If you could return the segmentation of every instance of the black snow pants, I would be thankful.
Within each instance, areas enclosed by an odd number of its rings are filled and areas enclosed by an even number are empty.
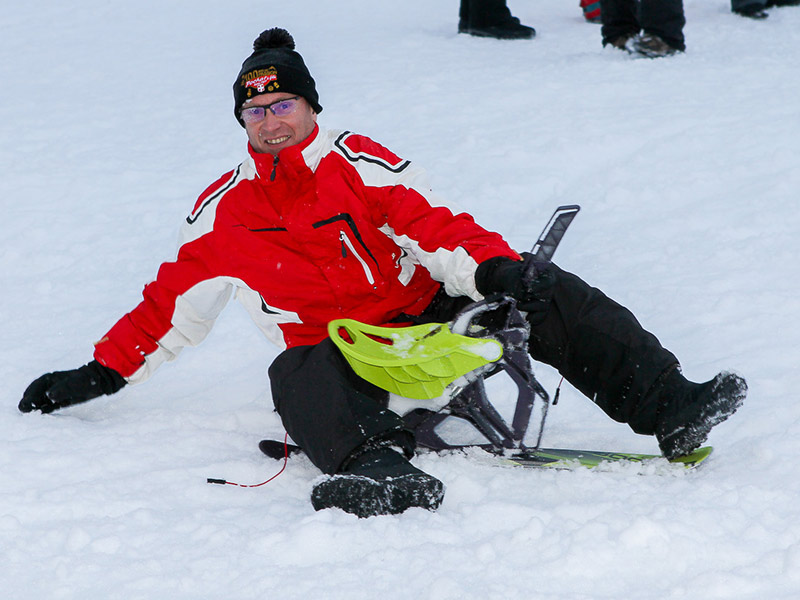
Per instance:
[[[669,45],[681,51],[685,51],[685,39],[683,33],[685,19],[682,0],[600,0],[601,10],[603,44],[605,45],[617,38],[637,34],[641,31],[657,35],[663,39]]]
[[[643,329],[632,313],[577,277],[553,265],[556,276],[552,303],[543,321],[532,326],[529,347],[532,358],[554,367],[575,387],[592,400],[614,420],[628,424],[637,433],[654,434],[657,416],[657,397],[651,391],[661,376],[679,363],[672,353],[663,348],[655,336]],[[387,438],[411,455],[414,447],[413,434],[405,429],[401,418],[386,408],[386,393],[356,375],[330,339],[319,344],[288,349],[276,358],[269,370],[274,404],[288,433],[316,466],[326,473],[336,473],[350,454],[367,441]],[[470,300],[464,298],[452,299],[442,293],[435,299],[430,311],[431,320],[446,321]]]

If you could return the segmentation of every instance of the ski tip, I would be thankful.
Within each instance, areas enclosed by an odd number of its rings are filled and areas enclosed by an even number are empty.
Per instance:
[[[682,464],[688,467],[695,467],[707,459],[713,451],[713,446],[704,446],[687,455],[670,460],[669,462],[675,464]]]
[[[281,460],[287,457],[301,452],[301,448],[293,444],[289,444],[284,441],[272,440],[261,440],[259,443],[259,448],[261,452],[267,456],[276,460]]]

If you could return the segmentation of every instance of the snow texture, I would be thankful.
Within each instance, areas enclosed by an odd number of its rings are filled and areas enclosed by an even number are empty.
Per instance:
[[[771,9],[769,19],[758,23],[732,14],[727,0],[686,0],[688,53],[664,60],[636,60],[601,46],[599,27],[584,22],[577,0],[510,1],[514,14],[539,30],[535,41],[501,42],[456,34],[457,1],[413,0],[391,3],[363,0],[267,2],[48,0],[6,4],[0,16],[0,201],[2,208],[0,259],[0,381],[0,591],[8,599],[353,599],[509,600],[797,598],[800,593],[800,374],[798,370],[800,129],[800,7]],[[430,170],[437,191],[527,251],[557,204],[583,205],[555,259],[627,306],[681,359],[687,377],[702,382],[728,367],[746,376],[751,393],[741,410],[710,434],[716,452],[697,472],[649,474],[634,466],[592,471],[547,472],[492,467],[468,456],[419,456],[413,462],[447,484],[441,509],[364,519],[333,510],[313,511],[308,496],[320,473],[303,457],[292,458],[284,474],[260,489],[207,485],[207,476],[255,484],[281,469],[256,448],[260,438],[284,439],[271,403],[266,368],[276,353],[233,302],[203,345],[187,351],[143,385],[47,416],[18,413],[16,404],[28,383],[43,372],[77,367],[91,359],[92,343],[138,301],[142,287],[174,252],[176,232],[199,192],[245,156],[245,137],[232,115],[231,85],[257,34],[274,25],[291,31],[319,86],[323,125],[363,132]],[[544,435],[548,446],[657,453],[656,442],[612,421],[566,384]],[[560,377],[548,367],[536,366],[538,377],[553,391]]]

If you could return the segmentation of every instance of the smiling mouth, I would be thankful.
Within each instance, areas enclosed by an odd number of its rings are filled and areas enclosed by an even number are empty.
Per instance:
[[[287,136],[284,136],[272,139],[264,140],[268,145],[277,145],[282,143],[290,139],[290,135],[285,135]]]

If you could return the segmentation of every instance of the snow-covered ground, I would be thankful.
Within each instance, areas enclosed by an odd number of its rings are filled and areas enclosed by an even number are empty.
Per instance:
[[[773,9],[767,22],[753,22],[730,14],[728,0],[686,0],[688,53],[661,61],[635,60],[601,47],[599,27],[583,22],[577,0],[510,1],[513,12],[540,33],[532,42],[503,42],[456,35],[457,0],[236,2],[169,0],[55,2],[7,3],[0,16],[0,207],[0,325],[0,596],[11,599],[436,599],[665,599],[796,598],[800,592],[800,380],[798,343],[800,220],[800,8]],[[276,352],[232,303],[206,342],[163,368],[148,383],[50,416],[19,414],[16,405],[26,385],[44,371],[77,367],[91,359],[92,343],[138,301],[141,288],[173,252],[177,228],[199,192],[244,157],[246,139],[232,116],[231,84],[257,33],[273,25],[289,28],[318,82],[325,126],[362,131],[430,169],[436,189],[525,250],[556,205],[576,202],[584,207],[555,258],[627,306],[681,358],[687,376],[701,381],[728,367],[747,376],[751,395],[739,413],[711,433],[716,453],[702,469],[689,473],[628,467],[604,471],[545,472],[495,468],[464,456],[421,456],[415,462],[447,483],[442,509],[361,520],[337,511],[314,512],[307,496],[319,472],[299,457],[271,484],[252,490],[206,484],[207,476],[257,483],[281,468],[258,453],[258,440],[284,435],[271,406],[266,369]],[[544,438],[546,445],[656,452],[656,443],[613,422],[567,385]],[[552,391],[560,378],[546,366],[536,372]]]

